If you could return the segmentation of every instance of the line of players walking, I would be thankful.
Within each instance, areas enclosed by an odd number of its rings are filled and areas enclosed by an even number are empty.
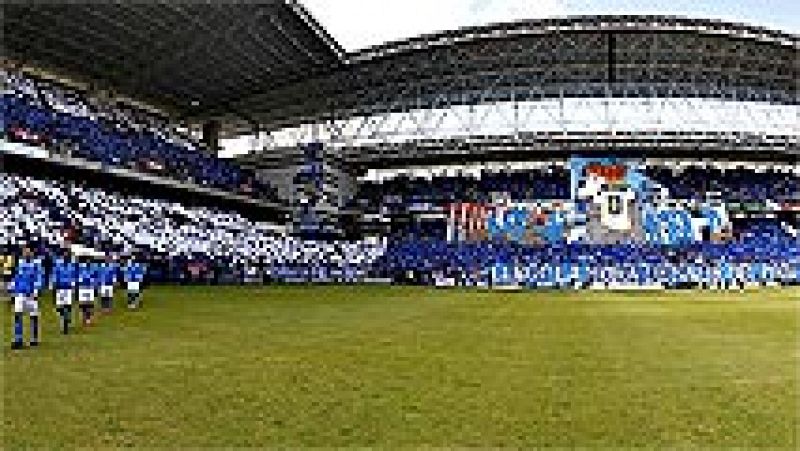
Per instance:
[[[77,304],[80,310],[83,326],[89,326],[93,323],[96,298],[99,294],[101,312],[109,314],[113,308],[114,289],[118,282],[124,281],[128,297],[127,304],[129,309],[134,310],[140,308],[142,300],[142,286],[146,269],[145,265],[130,258],[122,267],[109,256],[100,261],[96,258],[85,256],[77,257],[66,254],[53,259],[48,284],[43,258],[34,258],[29,248],[25,248],[15,270],[9,289],[14,301],[14,317],[12,350],[24,348],[23,337],[23,320],[26,312],[30,317],[30,346],[35,347],[40,343],[39,306],[39,296],[46,286],[51,286],[54,293],[56,310],[58,314],[61,332],[65,335],[69,333],[73,317],[73,301],[77,291]]]

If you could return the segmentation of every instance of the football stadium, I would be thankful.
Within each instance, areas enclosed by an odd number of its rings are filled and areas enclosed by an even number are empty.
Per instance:
[[[3,447],[444,447],[797,447],[800,422],[800,164],[800,36],[755,24],[664,15],[583,15],[489,23],[414,36],[347,51],[300,0],[199,2],[4,2],[0,149],[0,256],[3,344]]]

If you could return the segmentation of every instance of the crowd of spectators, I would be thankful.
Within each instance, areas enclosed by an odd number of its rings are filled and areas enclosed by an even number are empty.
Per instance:
[[[514,172],[484,172],[474,175],[417,177],[404,175],[379,182],[373,181],[362,184],[359,193],[360,202],[366,206],[384,205],[390,208],[416,204],[442,205],[453,202],[492,202],[495,194],[500,193],[509,200],[520,201],[539,199],[566,199],[570,197],[570,175],[568,170],[563,168],[549,168],[545,170],[534,170]]]
[[[0,173],[0,245],[8,248],[24,244],[34,244],[38,253],[47,253],[48,249],[78,244],[113,255],[138,255],[150,262],[155,275],[165,280],[220,279],[232,273],[250,272],[252,276],[277,280],[309,277],[336,280],[365,278],[372,262],[383,253],[384,245],[380,240],[366,239],[355,241],[324,241],[304,240],[289,235],[283,227],[274,224],[250,220],[238,214],[200,207],[187,207],[179,203],[84,187],[77,183],[38,179]]]
[[[33,245],[38,255],[76,243],[111,255],[135,255],[148,262],[152,281],[199,283],[255,283],[304,280],[353,281],[375,278],[434,283],[440,278],[474,286],[496,278],[493,267],[515,268],[522,282],[538,286],[590,284],[615,280],[647,284],[657,282],[672,286],[704,280],[757,283],[797,283],[800,264],[800,242],[780,221],[768,218],[737,221],[732,240],[720,243],[704,242],[668,246],[640,243],[606,245],[554,243],[542,246],[492,240],[480,242],[450,242],[443,237],[419,236],[410,228],[404,236],[389,239],[365,239],[354,241],[315,241],[290,236],[284,228],[274,224],[249,220],[241,215],[203,207],[188,207],[179,203],[84,187],[79,183],[47,180],[0,173],[0,250],[11,255],[15,246]]]
[[[550,244],[546,246],[490,240],[474,242],[455,242],[447,238],[447,223],[442,215],[414,215],[412,211],[420,204],[426,204],[428,211],[448,213],[440,208],[452,202],[491,203],[499,198],[510,201],[531,201],[553,199],[570,199],[570,169],[556,167],[513,172],[490,172],[419,176],[400,175],[388,180],[367,182],[360,191],[361,202],[374,210],[402,219],[402,226],[396,227],[386,252],[377,265],[385,277],[431,283],[435,275],[469,285],[486,276],[488,269],[500,264],[523,268],[541,268],[543,272],[570,270],[575,278],[582,272],[585,282],[614,278],[624,280],[632,275],[625,270],[641,266],[637,280],[671,284],[686,281],[691,267],[718,268],[717,281],[720,277],[719,268],[730,267],[730,275],[752,281],[797,281],[800,258],[800,246],[792,228],[775,219],[736,219],[733,236],[720,242],[685,242],[675,245],[639,243],[617,244]],[[797,174],[746,167],[729,169],[690,167],[685,168],[649,167],[643,173],[665,188],[671,198],[702,201],[716,196],[726,202],[781,202],[799,197]],[[673,273],[657,273],[662,268],[672,268]],[[621,270],[618,275],[608,276],[610,269]]]
[[[401,212],[415,205],[425,204],[435,206],[442,206],[454,201],[462,202],[491,203],[499,194],[506,201],[526,201],[560,199],[566,200],[570,198],[570,173],[568,168],[556,168],[511,172],[485,172],[478,174],[419,176],[401,175],[388,180],[367,182],[361,185],[357,202],[368,209],[378,210],[382,206],[390,211]],[[772,171],[757,171],[749,167],[731,169],[688,167],[676,172],[674,168],[662,167],[648,167],[644,174],[664,187],[673,198],[703,200],[715,195],[728,202],[754,202],[773,201],[778,203],[800,200],[800,178],[797,174]]]
[[[800,199],[800,179],[796,173],[787,173],[771,171],[757,171],[750,167],[744,167],[729,169],[724,169],[708,167],[687,167],[679,171],[669,168],[654,168],[647,169],[647,175],[667,188],[674,197],[682,199],[702,199],[709,193],[717,193],[727,201],[740,202],[749,202],[770,200],[777,202]]]
[[[487,272],[499,265],[524,270],[519,283],[557,284],[556,275],[561,274],[563,285],[604,283],[609,284],[627,282],[643,285],[658,284],[676,286],[681,283],[719,282],[726,281],[732,285],[736,282],[759,283],[800,283],[800,244],[797,237],[786,232],[779,222],[758,220],[744,223],[733,241],[722,243],[703,242],[674,246],[633,243],[601,245],[595,244],[550,244],[543,247],[496,241],[472,242],[453,242],[436,238],[407,238],[390,242],[378,265],[388,278],[433,284],[435,277],[454,280],[456,284],[478,284],[481,280],[493,277]],[[730,274],[723,274],[722,267],[730,268]]]
[[[183,182],[240,194],[263,200],[275,201],[277,197],[273,188],[257,180],[254,174],[239,167],[234,163],[217,158],[210,152],[203,150],[201,144],[187,135],[181,133],[166,120],[150,112],[115,101],[101,102],[75,89],[67,88],[51,82],[38,80],[18,72],[3,71],[4,87],[0,105],[2,133],[6,139],[45,147],[48,151],[102,163],[103,165],[156,174]]]

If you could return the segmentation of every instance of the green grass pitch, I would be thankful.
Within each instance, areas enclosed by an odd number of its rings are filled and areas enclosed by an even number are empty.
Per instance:
[[[271,287],[155,287],[146,291],[143,312],[122,311],[123,293],[118,293],[114,314],[66,338],[59,335],[49,295],[44,304],[43,345],[38,349],[10,351],[11,310],[3,305],[3,448],[30,447],[360,446],[626,446],[797,447],[800,293],[797,289],[768,289],[744,292],[496,292],[385,286]]]

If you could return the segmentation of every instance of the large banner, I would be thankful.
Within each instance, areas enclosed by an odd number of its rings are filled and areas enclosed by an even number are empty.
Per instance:
[[[565,238],[565,225],[571,208],[568,203],[560,201],[548,201],[546,202],[526,202],[495,204],[467,203],[456,203],[448,205],[449,215],[448,233],[450,241],[469,241],[500,240],[528,244],[551,243],[561,241]]]
[[[715,240],[730,226],[725,204],[675,199],[671,198],[667,189],[651,179],[632,161],[608,157],[600,158],[578,158],[570,159],[569,165],[571,176],[571,199],[539,201],[507,201],[491,203],[454,203],[449,206],[448,238],[454,241],[500,240],[524,244],[541,244],[563,242],[580,242],[600,244],[610,244],[624,242],[637,242],[668,245],[677,245],[706,240]]]

